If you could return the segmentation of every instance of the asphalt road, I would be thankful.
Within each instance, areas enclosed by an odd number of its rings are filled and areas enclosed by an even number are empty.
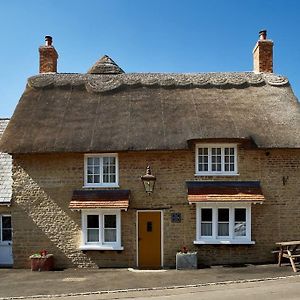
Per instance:
[[[148,300],[154,300],[158,299],[163,300],[187,300],[211,299],[216,300],[233,300],[237,299],[250,300],[266,300],[270,299],[275,300],[283,299],[287,300],[300,299],[300,277],[292,277],[294,278],[281,279],[268,281],[232,284],[216,285],[212,285],[203,287],[191,288],[179,288],[163,290],[155,290],[139,292],[123,292],[107,294],[97,294],[84,296],[60,297],[57,299],[64,300],[91,300],[114,299],[125,299]],[[49,300],[49,298],[39,298],[39,300]]]

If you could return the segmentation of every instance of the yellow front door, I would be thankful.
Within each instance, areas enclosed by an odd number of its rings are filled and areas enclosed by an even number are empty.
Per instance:
[[[150,268],[152,269],[161,267],[161,212],[148,212],[138,212],[138,268]]]

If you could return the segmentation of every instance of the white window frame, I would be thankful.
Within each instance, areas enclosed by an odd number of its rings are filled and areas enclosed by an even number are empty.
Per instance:
[[[118,154],[116,153],[102,153],[100,154],[85,154],[84,157],[84,188],[87,187],[119,187],[119,171]],[[115,158],[116,172],[116,181],[112,183],[103,183],[103,158],[105,157],[113,157]],[[100,183],[88,183],[87,177],[88,175],[87,169],[88,167],[88,158],[90,158],[91,157],[99,157],[101,161],[100,166]]]
[[[83,209],[81,214],[82,230],[82,234],[81,241],[80,250],[122,250],[125,248],[121,246],[121,209],[99,209],[87,210]],[[104,215],[116,215],[116,242],[104,242]],[[87,215],[95,215],[99,216],[99,242],[87,242]]]
[[[214,203],[196,203],[196,238],[193,244],[255,244],[255,241],[251,241],[251,203],[220,203],[216,202]],[[239,208],[246,209],[246,236],[234,236],[234,210]],[[201,236],[201,208],[208,208],[212,209],[212,236]],[[229,209],[229,236],[218,236],[218,209],[225,208]]]
[[[198,143],[197,145],[196,143],[195,154],[195,176],[213,176],[217,175],[228,176],[234,176],[239,175],[238,172],[238,157],[237,144],[206,144]],[[225,156],[224,149],[227,148],[234,148],[234,171],[226,171],[224,170],[225,162],[224,158]],[[208,171],[200,171],[198,170],[199,158],[199,148],[208,148]],[[212,148],[221,148],[221,171],[212,171]]]

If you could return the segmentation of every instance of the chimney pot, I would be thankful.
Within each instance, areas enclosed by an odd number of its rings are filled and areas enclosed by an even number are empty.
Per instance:
[[[267,30],[261,30],[259,33],[259,39],[262,40],[266,40],[267,36]]]
[[[50,36],[45,36],[46,47],[47,46],[52,46],[52,37]]]

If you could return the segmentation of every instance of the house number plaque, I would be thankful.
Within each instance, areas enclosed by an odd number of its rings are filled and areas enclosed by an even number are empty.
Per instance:
[[[171,222],[174,223],[181,223],[181,213],[172,213],[171,216]]]

